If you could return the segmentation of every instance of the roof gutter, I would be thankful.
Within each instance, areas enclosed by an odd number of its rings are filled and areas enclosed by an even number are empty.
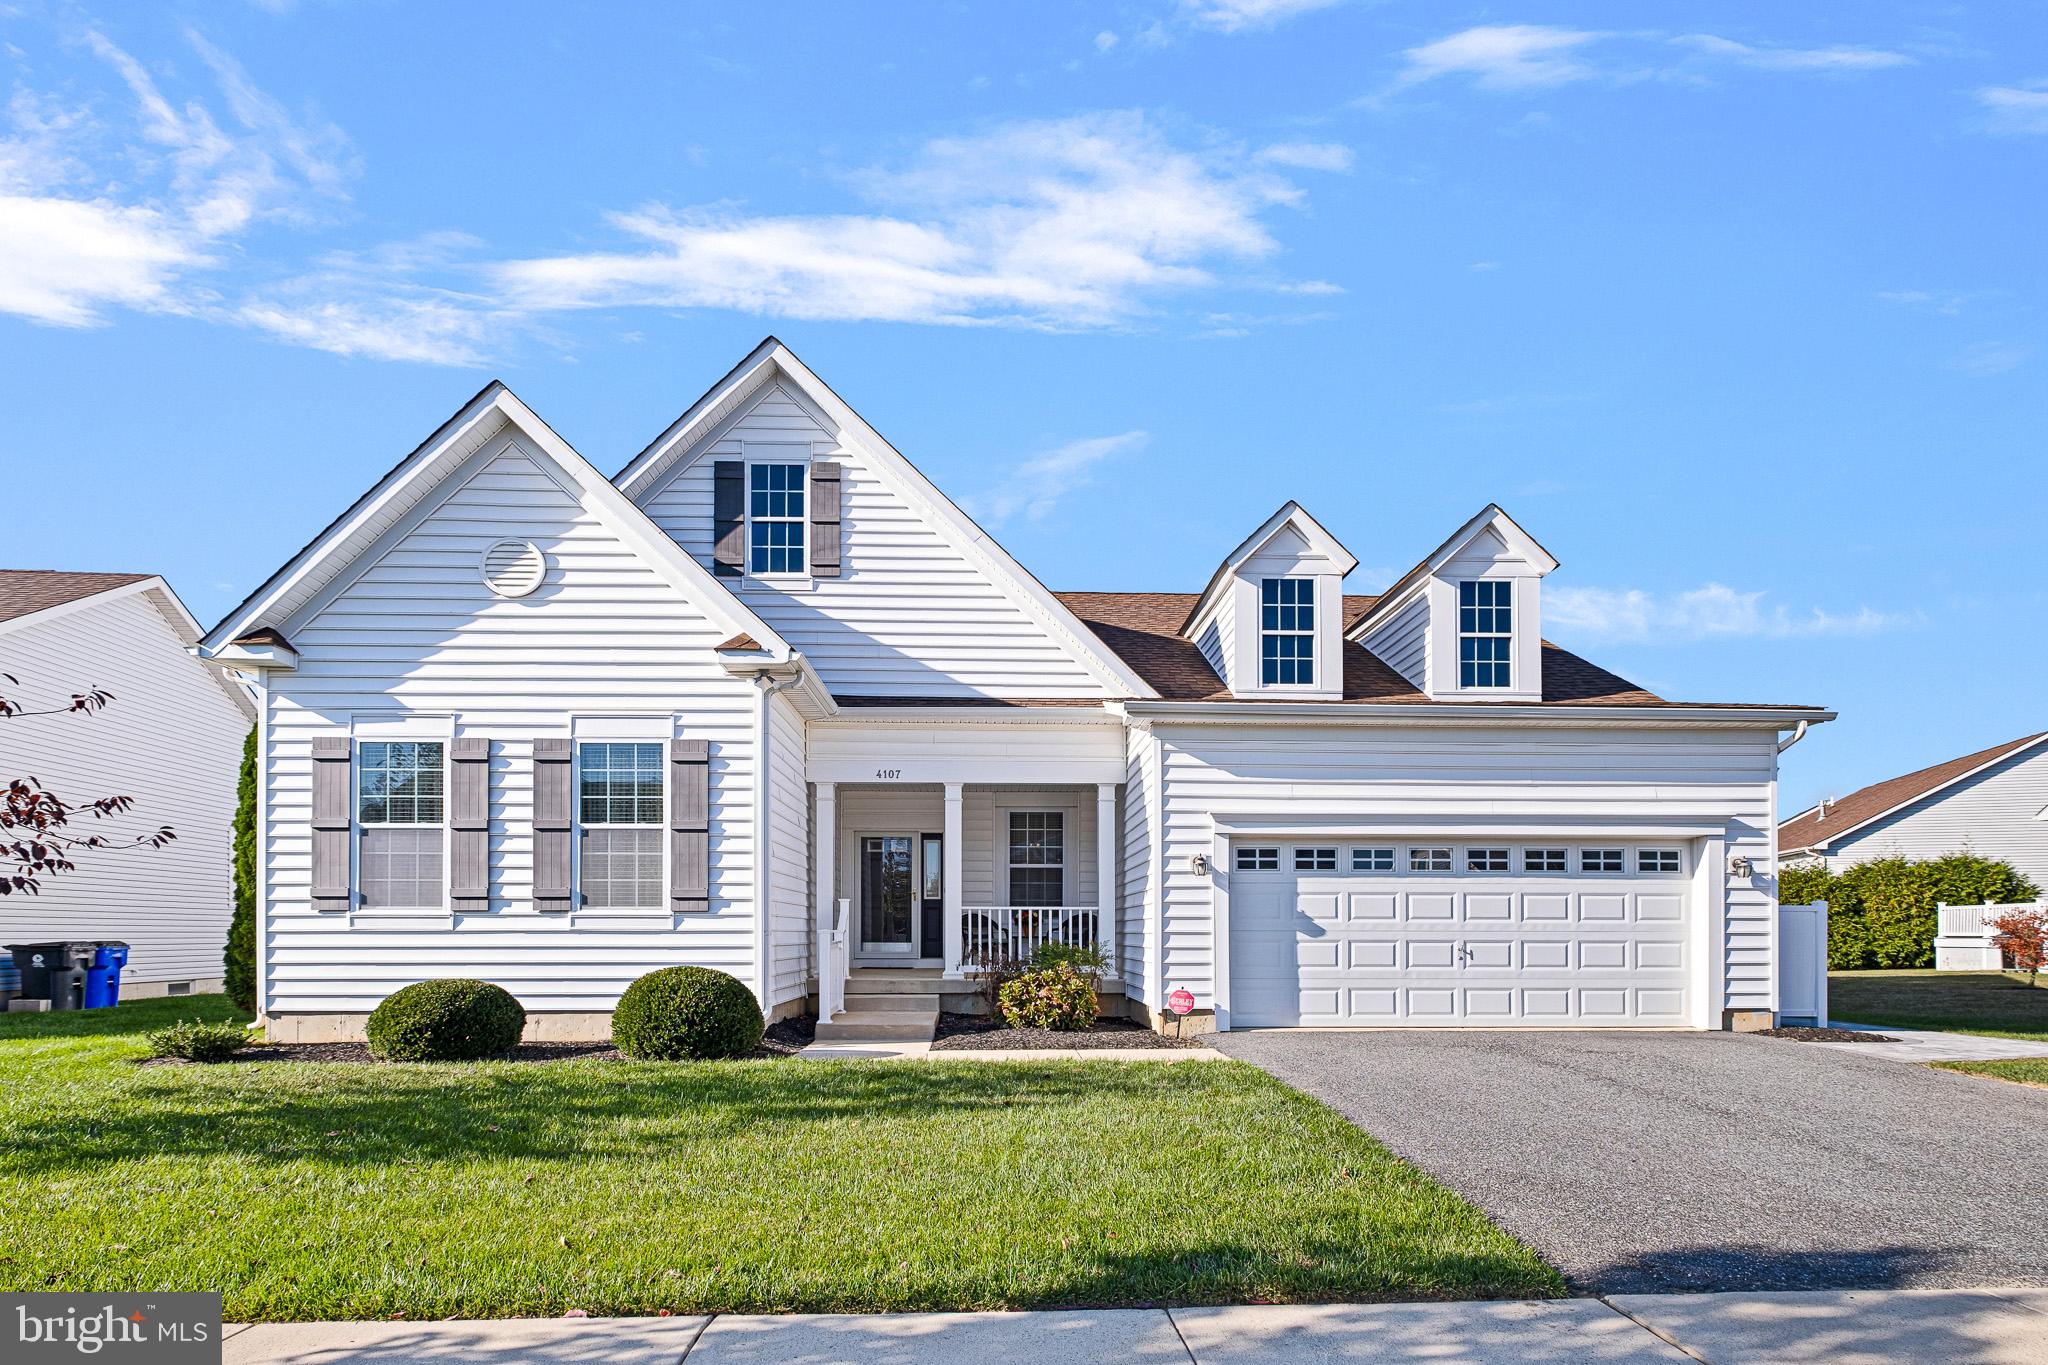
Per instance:
[[[1792,733],[1777,744],[1777,752],[1781,754],[1805,738],[1811,722],[1805,719],[1800,719]]]
[[[1306,722],[1369,725],[1435,724],[1485,726],[1520,725],[1735,726],[1773,730],[1822,723],[1836,718],[1833,712],[1807,707],[1684,707],[1516,705],[1479,703],[1403,704],[1275,702],[1180,702],[1127,699],[1104,704],[1128,716],[1160,722],[1185,721],[1268,724]]]

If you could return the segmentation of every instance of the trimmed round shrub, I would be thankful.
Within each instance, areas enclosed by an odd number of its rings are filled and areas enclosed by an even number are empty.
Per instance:
[[[202,1063],[215,1063],[224,1061],[248,1045],[251,1040],[247,1026],[230,1022],[180,1021],[167,1028],[145,1035],[151,1054],[155,1058],[173,1058]]]
[[[446,1061],[473,1060],[506,1054],[520,1041],[527,1015],[515,997],[499,986],[473,979],[436,979],[405,987],[385,999],[369,1017],[365,1034],[371,1055],[386,1061]]]
[[[612,1015],[612,1040],[625,1055],[638,1060],[665,1061],[724,1059],[748,1056],[759,1046],[765,1029],[762,1013],[750,989],[735,977],[712,968],[680,966],[656,970],[637,979],[626,989]]]
[[[1051,968],[1027,972],[1001,985],[998,1001],[1004,1017],[1012,1028],[1038,1028],[1062,1031],[1086,1030],[1097,1018],[1098,1004],[1094,981],[1064,964]]]

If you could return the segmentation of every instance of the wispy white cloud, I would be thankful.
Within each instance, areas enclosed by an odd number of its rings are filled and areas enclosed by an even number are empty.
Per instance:
[[[1765,591],[1740,591],[1717,582],[1675,593],[1588,587],[1545,587],[1543,601],[1545,631],[1571,640],[1679,643],[1721,638],[1748,637],[1779,638],[1871,634],[1915,623],[1915,615],[1881,612],[1865,606],[1846,612],[1813,607],[1798,609],[1767,601]]]
[[[1111,30],[1104,30],[1095,34],[1094,45],[1098,53],[1107,53],[1114,49],[1119,43],[1119,35]]]
[[[1332,7],[1343,0],[1181,0],[1180,13],[1185,21],[1198,27],[1229,33],[1270,28],[1306,13]]]
[[[1350,147],[1336,143],[1290,142],[1273,144],[1258,150],[1255,158],[1261,162],[1308,170],[1343,172],[1351,169],[1355,157]]]
[[[1020,517],[1034,521],[1041,520],[1054,510],[1063,496],[1090,483],[1098,466],[1115,457],[1140,450],[1151,440],[1148,431],[1134,430],[1117,435],[1076,440],[1021,461],[1002,483],[962,499],[969,512],[992,528],[998,528]]]
[[[1694,34],[1674,38],[1674,42],[1713,57],[1724,58],[1743,65],[1771,71],[1825,73],[1875,70],[1913,64],[1913,58],[1905,54],[1867,47],[1842,45],[1814,48],[1751,45],[1712,35]]]
[[[209,296],[188,281],[219,263],[221,249],[262,221],[307,221],[319,206],[343,199],[353,163],[346,138],[329,125],[295,120],[253,83],[238,63],[194,33],[187,38],[212,77],[228,113],[222,118],[198,97],[174,105],[142,65],[98,31],[90,31],[85,46],[124,86],[128,101],[115,122],[28,91],[18,91],[9,106],[7,135],[0,139],[0,310],[52,325],[85,326],[101,322],[108,307],[191,312],[206,308]]]
[[[2031,135],[2048,134],[2048,81],[2037,81],[2011,86],[1987,86],[1975,91],[1976,102],[1984,112],[1983,125],[1990,132],[2014,135]]]
[[[1880,301],[1903,308],[1949,316],[1959,316],[1973,299],[1980,297],[1978,293],[1950,290],[1905,289],[1880,291],[1875,295]]]
[[[1219,284],[1218,269],[1272,255],[1278,247],[1264,219],[1269,209],[1300,202],[1301,192],[1272,172],[1250,167],[1241,147],[1175,144],[1139,114],[1127,112],[1007,124],[978,136],[932,140],[908,166],[872,170],[851,178],[874,212],[800,216],[754,214],[738,208],[649,205],[606,220],[631,242],[621,249],[502,262],[488,269],[489,280],[508,306],[531,312],[628,305],[726,309],[793,318],[1083,328],[1124,323],[1165,294]]]
[[[1393,91],[1450,76],[1464,76],[1483,89],[1532,90],[1597,79],[1630,80],[1649,75],[1681,75],[1671,67],[1670,48],[1677,45],[1690,53],[1689,63],[1704,61],[1728,63],[1764,71],[1797,74],[1847,74],[1907,65],[1913,61],[1908,55],[1869,47],[1846,45],[1812,48],[1751,44],[1705,33],[1667,37],[1651,32],[1606,32],[1535,24],[1479,25],[1403,51],[1404,65],[1392,84]]]
[[[2034,348],[2025,344],[2006,341],[1990,340],[1972,344],[1947,362],[1945,369],[1974,377],[1994,377],[2016,370],[2032,357]]]

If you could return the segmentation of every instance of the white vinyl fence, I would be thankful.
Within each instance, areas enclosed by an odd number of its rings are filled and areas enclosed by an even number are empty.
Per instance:
[[[1783,905],[1779,906],[1778,995],[1778,1022],[1825,1026],[1827,1021],[1828,965],[1828,904],[1824,901],[1802,906]]]
[[[2005,965],[2002,954],[1994,942],[1996,934],[1990,922],[2010,912],[2048,909],[2048,902],[2031,903],[1964,905],[1939,904],[1935,953],[1937,970],[1999,970]]]

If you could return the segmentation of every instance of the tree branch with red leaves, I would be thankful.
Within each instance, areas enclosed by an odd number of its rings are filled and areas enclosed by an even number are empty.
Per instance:
[[[169,826],[132,836],[116,836],[87,828],[83,833],[73,828],[75,822],[109,820],[131,811],[135,799],[124,795],[106,796],[75,803],[64,800],[32,776],[10,779],[0,794],[0,894],[39,894],[43,878],[76,870],[74,855],[86,850],[118,851],[162,847],[177,837]],[[100,687],[73,694],[68,705],[31,710],[0,694],[0,719],[23,719],[37,716],[91,714],[106,709],[116,698]],[[11,674],[0,673],[9,686],[19,686],[19,680]]]

